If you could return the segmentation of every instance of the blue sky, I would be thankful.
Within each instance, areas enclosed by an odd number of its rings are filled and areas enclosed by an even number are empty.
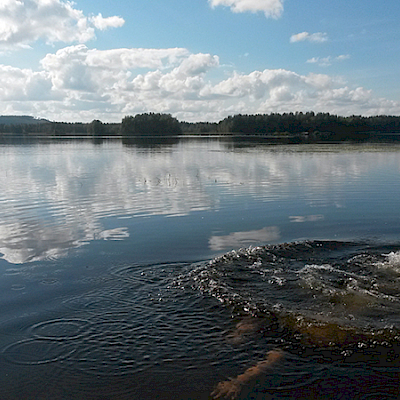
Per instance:
[[[90,121],[97,118],[105,122],[118,122],[125,116],[145,112],[165,112],[187,121],[218,121],[227,116],[239,113],[260,113],[310,111],[350,115],[400,114],[399,48],[400,44],[400,2],[396,0],[380,2],[370,0],[356,1],[340,0],[323,2],[314,0],[135,0],[128,1],[80,0],[73,2],[61,0],[0,0],[0,114],[31,115],[58,121]]]

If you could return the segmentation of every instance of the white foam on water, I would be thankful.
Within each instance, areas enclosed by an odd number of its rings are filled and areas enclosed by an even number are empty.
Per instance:
[[[388,261],[389,264],[394,267],[399,269],[400,271],[400,251],[396,251],[398,252],[392,252],[387,255]]]
[[[396,251],[398,252],[391,252],[387,254],[383,254],[386,258],[386,260],[382,262],[378,262],[374,264],[379,268],[382,268],[391,270],[399,274],[400,274],[400,251]]]

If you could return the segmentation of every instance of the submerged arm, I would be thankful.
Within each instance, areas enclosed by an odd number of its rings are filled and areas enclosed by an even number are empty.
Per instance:
[[[256,365],[249,368],[242,374],[238,375],[238,376],[227,381],[220,382],[212,393],[213,399],[220,399],[224,398],[229,399],[236,399],[242,390],[242,386],[246,385],[248,383],[253,379],[264,373],[269,368],[273,365],[283,357],[283,353],[280,351],[275,350],[268,352],[266,359],[257,363]]]

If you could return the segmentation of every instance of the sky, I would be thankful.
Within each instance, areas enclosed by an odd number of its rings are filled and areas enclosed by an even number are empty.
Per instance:
[[[235,114],[260,114],[315,111],[341,115],[400,115],[400,0],[394,0],[326,0],[119,0],[114,2],[102,0],[0,0],[0,115],[28,115],[53,121],[90,122],[96,118],[104,122],[120,122],[125,116],[148,112],[169,113],[181,121],[196,122],[205,121],[214,122]]]

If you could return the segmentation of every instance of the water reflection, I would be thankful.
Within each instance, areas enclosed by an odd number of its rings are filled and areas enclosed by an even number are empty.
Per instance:
[[[291,222],[297,223],[312,222],[320,221],[324,219],[324,215],[306,215],[304,216],[291,216],[289,217]]]
[[[73,225],[58,227],[46,226],[39,222],[35,223],[33,222],[20,220],[18,221],[10,221],[6,224],[3,223],[0,227],[0,252],[7,261],[11,263],[18,264],[46,259],[55,259],[67,254],[68,249],[81,246],[87,238],[83,232],[79,232],[79,226]]]
[[[212,250],[216,251],[220,251],[226,249],[233,248],[237,248],[248,247],[249,245],[258,244],[268,243],[272,241],[278,241],[280,238],[280,233],[279,228],[275,226],[265,227],[263,229],[244,232],[235,232],[225,236],[212,236],[209,240],[209,245]]]
[[[235,149],[223,141],[174,141],[161,143],[127,143],[108,141],[95,145],[89,141],[73,141],[19,146],[13,145],[0,145],[0,166],[2,173],[0,184],[0,251],[8,262],[16,264],[64,256],[68,250],[98,240],[127,240],[139,236],[157,241],[163,236],[173,236],[170,232],[162,232],[150,224],[135,225],[132,220],[156,217],[185,217],[199,213],[221,213],[221,217],[203,228],[211,249],[217,251],[227,248],[246,245],[250,242],[268,242],[280,239],[281,225],[287,222],[318,222],[323,220],[332,209],[348,209],[356,216],[363,211],[354,201],[369,201],[372,208],[380,192],[385,191],[387,198],[398,198],[398,189],[387,181],[397,181],[400,168],[400,153],[393,147],[331,147],[295,146],[266,146]],[[180,222],[176,242],[192,234],[193,226],[186,225]],[[252,227],[242,226],[241,215],[245,211],[260,222]],[[217,230],[235,233],[223,236],[215,235]],[[229,218],[223,212],[236,215]]]
[[[140,148],[151,149],[161,149],[180,143],[180,138],[171,136],[169,137],[129,137],[125,137],[121,140],[123,144],[128,147]]]

